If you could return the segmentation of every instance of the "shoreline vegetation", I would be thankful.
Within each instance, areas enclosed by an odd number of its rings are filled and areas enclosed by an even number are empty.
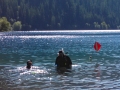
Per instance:
[[[33,30],[37,31],[52,30],[107,30],[120,29],[120,16],[119,18],[120,12],[120,0],[103,0],[105,1],[97,0],[37,0],[33,2],[33,0],[0,0],[0,32],[7,31],[29,31]]]

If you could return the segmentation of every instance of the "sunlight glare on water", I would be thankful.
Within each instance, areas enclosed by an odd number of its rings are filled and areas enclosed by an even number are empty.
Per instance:
[[[0,42],[1,40],[0,49],[0,90],[82,90],[89,90],[87,89],[94,90],[119,90],[120,88],[120,61],[119,63],[120,58],[119,54],[120,50],[120,30],[81,30],[83,31],[78,30],[70,31],[71,30],[62,31],[58,30],[60,31],[23,31],[1,32],[0,35]],[[58,51],[62,49],[63,48],[65,52],[69,52],[68,53],[67,55],[71,58],[73,63],[71,72],[66,72],[63,74],[59,74],[56,72],[54,63],[57,56]],[[25,68],[27,60],[31,60],[33,61],[33,65],[32,69],[28,70]],[[100,43],[102,47],[101,48],[98,52],[94,50],[93,46],[95,42],[96,41]],[[100,67],[96,67],[96,66],[98,62],[99,66]],[[93,58],[89,59],[90,55]]]

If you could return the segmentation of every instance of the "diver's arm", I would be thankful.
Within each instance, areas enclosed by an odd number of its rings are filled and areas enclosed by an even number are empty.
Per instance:
[[[55,64],[56,66],[57,64],[57,59],[56,57]]]
[[[72,65],[72,62],[69,56],[67,56],[67,58],[69,62],[70,65]]]

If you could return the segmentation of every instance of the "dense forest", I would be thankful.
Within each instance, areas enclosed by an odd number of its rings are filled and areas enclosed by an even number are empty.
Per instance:
[[[23,24],[20,26],[20,29],[15,29],[14,27],[14,30],[71,30],[95,29],[119,29],[120,27],[120,0],[0,0],[0,18],[5,17],[11,25],[11,27],[15,25],[17,21],[19,24]]]

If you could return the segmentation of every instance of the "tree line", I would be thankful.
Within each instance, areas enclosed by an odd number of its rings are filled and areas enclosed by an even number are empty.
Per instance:
[[[67,30],[93,29],[119,29],[120,27],[120,16],[119,18],[120,12],[120,0],[38,0],[32,1],[34,0],[0,0],[0,31],[5,31],[5,29],[2,28],[3,21],[8,22],[9,24],[9,29],[6,29],[6,32],[8,30]]]

